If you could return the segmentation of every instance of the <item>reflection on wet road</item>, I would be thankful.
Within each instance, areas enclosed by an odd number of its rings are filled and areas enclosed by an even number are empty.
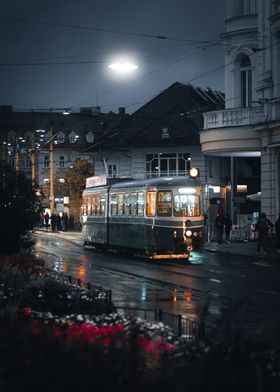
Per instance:
[[[149,262],[143,259],[111,253],[99,253],[93,250],[84,250],[80,241],[69,234],[39,232],[36,250],[38,256],[44,258],[48,265],[63,273],[68,274],[87,282],[112,290],[113,301],[116,306],[123,306],[154,309],[160,308],[175,314],[181,314],[190,319],[197,320],[204,316],[210,322],[215,322],[230,315],[232,322],[255,329],[264,323],[271,329],[271,324],[278,320],[278,303],[280,295],[279,281],[280,273],[278,266],[267,268],[251,263],[239,256],[225,256],[213,254],[194,254],[190,264],[176,264],[169,262]]]

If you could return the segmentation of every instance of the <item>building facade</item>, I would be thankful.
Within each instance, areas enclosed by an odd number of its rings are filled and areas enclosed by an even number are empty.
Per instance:
[[[280,212],[280,69],[280,0],[227,0],[226,23],[226,31],[221,36],[225,53],[225,109],[204,113],[204,128],[200,135],[201,146],[203,153],[209,157],[229,157],[231,164],[231,171],[230,188],[238,185],[234,182],[235,174],[235,161],[242,157],[260,157],[260,179],[261,209],[274,223]],[[233,210],[234,208],[234,197],[230,197]]]
[[[119,113],[101,113],[100,108],[80,108],[79,112],[67,114],[67,112],[51,110],[41,111],[15,111],[11,105],[0,106],[0,122],[1,160],[5,161],[16,170],[24,172],[38,187],[43,189],[47,197],[44,201],[45,208],[49,203],[48,197],[50,188],[50,181],[61,183],[61,186],[56,187],[54,196],[60,206],[63,201],[63,185],[67,171],[80,159],[86,160],[94,166],[92,154],[88,152],[91,146],[99,142],[103,135],[126,118],[125,112],[120,108]]]

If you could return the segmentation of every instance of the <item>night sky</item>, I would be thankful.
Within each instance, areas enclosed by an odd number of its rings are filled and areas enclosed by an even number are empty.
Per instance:
[[[0,104],[11,104],[18,110],[68,108],[76,112],[80,106],[101,106],[102,112],[115,111],[122,106],[131,113],[176,81],[224,91],[224,55],[219,36],[224,30],[225,0],[174,0],[169,2],[160,0],[142,0],[138,2],[133,0],[79,0],[10,0],[0,3],[0,45],[1,49],[0,70]],[[134,61],[140,68],[129,76],[116,76],[113,71],[108,69],[108,64],[118,58]],[[213,71],[217,66],[221,69]]]

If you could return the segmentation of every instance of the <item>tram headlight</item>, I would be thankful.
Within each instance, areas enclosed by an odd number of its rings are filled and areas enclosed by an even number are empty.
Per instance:
[[[190,227],[192,223],[191,220],[187,220],[185,223],[186,227]]]
[[[193,167],[191,168],[189,173],[190,177],[195,178],[199,176],[199,172],[198,168]]]
[[[190,230],[186,230],[185,234],[186,234],[187,237],[191,237],[192,235],[192,231]]]
[[[198,235],[198,232],[194,232],[193,235],[195,237],[199,236]]]

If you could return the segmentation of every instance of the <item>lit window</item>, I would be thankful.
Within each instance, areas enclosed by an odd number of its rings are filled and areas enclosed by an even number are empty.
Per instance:
[[[156,192],[147,192],[147,199],[146,212],[147,216],[155,216],[156,212]]]

